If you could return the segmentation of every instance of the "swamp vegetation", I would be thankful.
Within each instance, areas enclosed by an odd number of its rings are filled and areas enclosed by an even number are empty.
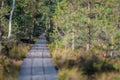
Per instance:
[[[120,80],[120,0],[0,0],[0,80],[17,80],[17,79],[22,61],[25,57],[27,53],[35,42],[39,39],[39,36],[43,33],[45,33],[48,42],[48,46],[51,52],[52,57],[60,80]]]

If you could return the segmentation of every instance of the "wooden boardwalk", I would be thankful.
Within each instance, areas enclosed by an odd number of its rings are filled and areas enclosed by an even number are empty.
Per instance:
[[[46,41],[47,42],[44,35],[41,35],[40,38],[40,40],[34,44],[34,45],[31,50],[27,53],[26,57],[23,62],[21,68],[19,75],[19,79],[17,80],[58,80],[57,73],[55,69],[54,65],[51,58],[50,52],[46,45]]]

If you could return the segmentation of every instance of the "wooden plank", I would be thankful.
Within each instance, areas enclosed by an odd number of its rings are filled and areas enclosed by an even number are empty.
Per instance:
[[[43,57],[46,58],[51,58],[50,52],[43,52]]]
[[[31,80],[31,75],[26,76],[22,75],[24,76],[19,76],[18,80]]]
[[[46,44],[47,42],[44,35],[41,35],[40,38],[42,40],[40,40],[34,44],[34,45],[28,53],[27,52],[26,59],[24,59],[22,64],[21,69],[20,71],[18,80],[58,80],[57,73],[55,69],[54,64],[53,65],[52,61],[49,49],[48,49]]]
[[[45,80],[44,72],[43,65],[43,58],[39,59],[41,58],[34,58],[32,68],[32,80]],[[41,56],[42,58],[42,53]],[[39,54],[38,55],[39,57]]]
[[[44,75],[32,75],[32,80],[46,80]]]
[[[42,52],[30,52],[25,56],[28,58],[42,58]]]
[[[32,75],[43,75],[44,74],[43,67],[42,59],[36,58],[34,60],[33,58],[32,71]]]
[[[45,48],[43,47],[33,47],[32,49],[39,50],[37,49],[42,50]]]
[[[48,80],[58,80],[57,73],[55,69],[54,64],[53,64],[51,59],[49,58],[44,58],[44,65],[45,75],[45,79]]]
[[[59,80],[57,76],[58,75],[46,74],[45,75],[45,80]]]
[[[36,44],[33,46],[45,47],[46,47],[46,44]]]
[[[33,48],[34,47],[47,47],[46,44],[34,44]]]
[[[43,52],[43,50],[29,50],[32,52]]]
[[[29,59],[24,59],[23,64],[22,62],[21,70],[20,71],[18,80],[31,80],[31,68],[32,62],[31,61],[33,60]]]
[[[46,42],[44,41],[39,41],[41,42],[36,42],[36,44],[46,44]]]

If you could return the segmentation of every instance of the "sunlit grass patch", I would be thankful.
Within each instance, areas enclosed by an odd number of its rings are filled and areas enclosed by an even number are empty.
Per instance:
[[[75,67],[71,69],[63,68],[61,68],[63,69],[59,71],[58,76],[60,80],[87,80],[87,76],[83,75],[81,72],[77,71],[79,70]]]
[[[10,53],[9,51],[10,58],[21,60],[24,58],[25,58],[26,54],[30,48],[30,46],[26,45],[17,45],[19,46],[14,46],[10,51]]]

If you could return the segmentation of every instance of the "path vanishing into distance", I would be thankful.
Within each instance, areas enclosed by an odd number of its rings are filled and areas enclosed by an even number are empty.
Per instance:
[[[27,54],[25,59],[23,61],[19,75],[19,76],[18,80],[58,80],[57,73],[53,63],[52,60],[49,49],[47,46],[47,42],[45,37],[43,33],[40,37],[40,40],[34,44],[34,45],[31,49]]]

